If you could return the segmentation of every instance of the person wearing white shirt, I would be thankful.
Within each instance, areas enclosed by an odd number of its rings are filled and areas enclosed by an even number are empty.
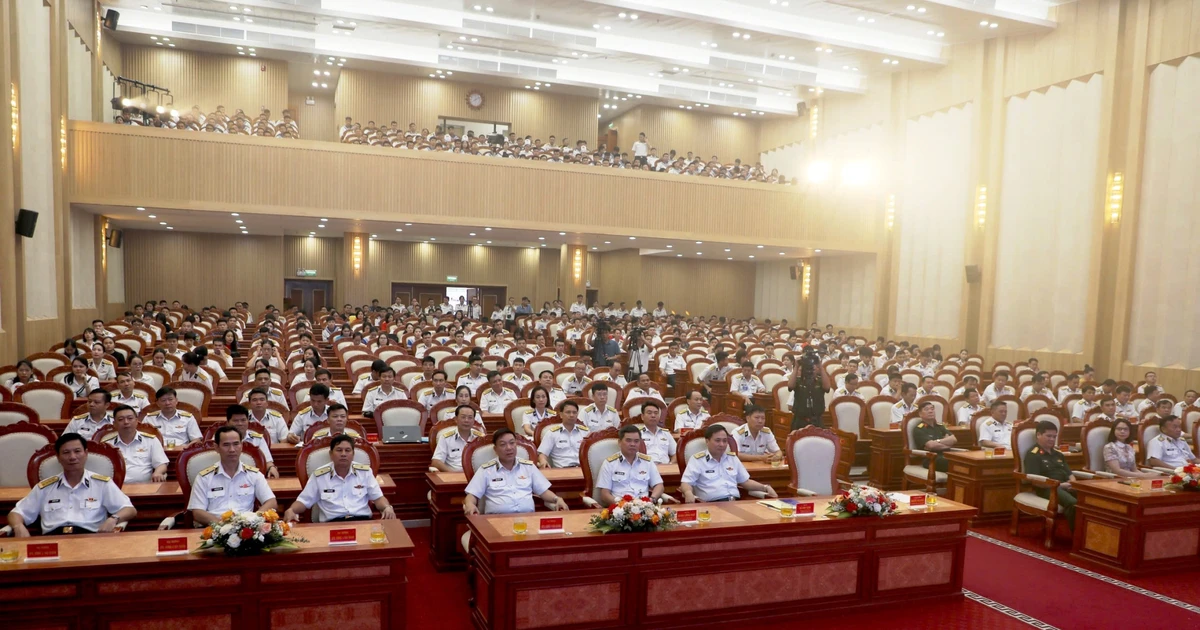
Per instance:
[[[976,413],[985,409],[981,402],[981,398],[978,390],[972,387],[967,389],[966,394],[968,400],[967,404],[959,408],[956,413],[957,419],[957,425],[961,427],[969,427],[971,419]]]
[[[891,423],[894,425],[900,425],[905,417],[917,409],[914,403],[916,396],[917,386],[911,383],[905,382],[901,387],[901,400],[894,404],[891,411]]]
[[[1185,411],[1190,407],[1195,406],[1198,398],[1200,398],[1200,394],[1196,390],[1188,389],[1184,395],[1184,399],[1174,405],[1172,413],[1180,418],[1184,417]]]
[[[488,374],[489,388],[480,395],[480,408],[484,413],[493,414],[499,414],[503,413],[508,404],[517,399],[517,394],[503,385],[503,381],[498,371],[493,371]]]
[[[1161,398],[1161,392],[1154,387],[1148,385],[1144,387],[1144,395],[1147,396],[1135,404],[1135,410],[1139,418],[1146,409],[1155,407]]]
[[[663,494],[663,481],[654,462],[649,454],[639,452],[643,441],[643,434],[634,426],[627,426],[619,430],[618,435],[619,451],[606,459],[597,477],[596,486],[599,490],[596,500],[604,505],[611,505],[623,496],[646,497],[656,503]]]
[[[983,393],[983,399],[985,404],[990,406],[993,401],[998,397],[1004,395],[1015,395],[1013,388],[1007,385],[1009,375],[1005,372],[1000,372],[995,374],[993,382],[986,387]]]
[[[566,392],[555,384],[553,372],[549,370],[544,370],[538,377],[539,385],[547,391],[549,395],[549,402],[548,406],[552,409],[557,407],[558,403],[562,402],[567,396]]]
[[[459,405],[455,412],[456,427],[444,429],[439,435],[431,462],[431,466],[445,472],[462,472],[462,455],[469,443],[484,435],[483,431],[479,429],[475,421],[475,409],[468,405]]]
[[[865,402],[865,396],[860,392],[856,390],[859,382],[859,377],[855,374],[851,373],[846,375],[843,386],[834,392],[834,397],[849,396],[853,396]]]
[[[431,410],[433,406],[446,400],[452,400],[454,397],[454,393],[446,388],[446,383],[447,377],[445,372],[439,369],[434,372],[432,381],[433,385],[433,389],[425,392],[419,397],[418,402],[422,404],[427,410]]]
[[[636,387],[632,388],[626,399],[631,400],[638,398],[654,398],[665,404],[662,395],[657,389],[652,386],[650,376],[644,372],[638,375]]]
[[[686,405],[679,407],[677,411],[674,426],[674,432],[679,433],[685,430],[694,430],[699,428],[711,415],[703,408],[704,398],[700,390],[694,390],[688,394]]]
[[[178,399],[174,389],[167,387],[163,387],[156,392],[156,400],[159,410],[145,415],[143,421],[156,427],[168,448],[190,446],[201,441],[203,435],[200,431],[195,417],[191,413],[177,409]]]
[[[296,522],[297,515],[314,506],[320,506],[320,521],[325,522],[336,522],[370,520],[372,515],[370,505],[374,505],[381,513],[381,518],[387,520],[396,518],[394,509],[385,497],[370,466],[354,461],[354,438],[344,434],[333,437],[329,445],[330,463],[315,470],[295,502],[284,512],[283,519],[287,522]]]
[[[953,392],[952,399],[965,394],[967,389],[972,388],[979,390],[979,380],[974,376],[968,375],[963,378],[961,386]]]
[[[731,438],[726,427],[720,424],[713,424],[705,430],[706,449],[689,458],[680,482],[680,489],[685,503],[724,501],[737,500],[740,496],[739,487],[752,491],[763,491],[770,498],[778,498],[772,486],[752,480],[741,461],[735,456],[728,453],[728,442]]]
[[[459,376],[457,382],[457,386],[465,386],[470,388],[473,396],[478,392],[479,388],[488,382],[487,378],[482,372],[482,358],[475,357],[470,360],[468,373]]]
[[[248,401],[250,408],[250,414],[249,421],[261,424],[269,435],[272,443],[280,443],[285,441],[288,433],[288,425],[282,414],[275,410],[268,408],[268,392],[260,388],[254,388],[249,392]]]
[[[646,446],[646,452],[656,465],[676,462],[677,443],[673,435],[666,428],[662,427],[661,422],[666,406],[656,400],[649,400],[644,403],[641,415],[641,431],[642,439]]]
[[[730,392],[738,394],[748,402],[753,398],[754,394],[765,392],[766,390],[760,378],[752,373],[754,366],[750,361],[744,361],[741,365],[741,372],[734,374],[730,377]]]
[[[1146,464],[1151,467],[1174,469],[1189,464],[1196,464],[1200,462],[1182,435],[1183,419],[1173,416],[1167,416],[1159,419],[1160,434],[1147,443]]]
[[[577,295],[577,299],[575,303],[571,304],[568,311],[572,314],[584,315],[587,311],[587,308],[584,302],[584,295]]]
[[[1071,374],[1067,379],[1065,383],[1059,387],[1056,398],[1056,402],[1061,406],[1068,396],[1082,394],[1080,387],[1080,376],[1077,374]]]
[[[521,390],[533,381],[530,375],[525,371],[526,363],[525,359],[518,356],[512,360],[513,372],[502,376],[503,380],[511,383],[515,385]]]
[[[91,360],[88,364],[89,369],[94,370],[99,381],[110,381],[115,380],[116,374],[116,369],[112,361],[106,358],[104,346],[102,343],[98,342],[92,345],[91,352]]]
[[[1039,395],[1053,397],[1050,391],[1046,386],[1046,378],[1044,374],[1038,373],[1034,375],[1030,384],[1023,388],[1019,397],[1021,401],[1026,401],[1031,395]]]
[[[619,414],[615,408],[607,405],[609,393],[609,386],[601,381],[591,384],[590,390],[593,403],[586,406],[579,412],[580,419],[591,431],[599,431],[609,428],[618,428],[621,424]]]
[[[1082,387],[1082,398],[1074,404],[1071,413],[1070,422],[1075,423],[1082,423],[1087,416],[1087,413],[1098,405],[1097,400],[1097,391],[1094,385],[1088,384]],[[1111,411],[1115,412],[1115,402],[1110,399],[1106,399],[1113,402]]]
[[[98,432],[108,429],[113,421],[113,417],[108,411],[108,406],[111,400],[111,396],[106,390],[96,389],[87,395],[87,412],[73,417],[65,428],[64,433],[77,433],[90,440]]]
[[[652,316],[656,319],[668,317],[668,313],[664,307],[664,303],[660,301],[657,303],[657,307],[652,311]]]
[[[659,363],[660,372],[666,376],[669,384],[673,387],[675,386],[676,376],[676,371],[686,370],[686,362],[683,356],[679,355],[679,343],[674,341],[669,344],[668,353],[660,358]]]
[[[629,314],[633,317],[639,319],[646,315],[647,311],[643,306],[641,300],[637,300],[634,307]]]
[[[745,414],[746,422],[734,430],[732,438],[737,442],[738,449],[737,456],[742,462],[765,461],[771,462],[783,459],[783,454],[774,435],[765,425],[766,421],[766,414],[763,408],[753,404],[748,404],[745,408]]]
[[[990,409],[991,419],[985,420],[980,423],[978,441],[980,446],[990,448],[1006,448],[1010,446],[1013,423],[1008,418],[1008,411],[1007,404],[1002,401],[997,401],[992,404]]]
[[[635,158],[639,157],[644,159],[648,156],[649,150],[649,145],[647,141],[646,134],[640,131],[638,140],[632,144],[633,154]]]
[[[222,513],[228,510],[236,512],[253,511],[256,501],[260,504],[260,511],[274,510],[278,503],[263,474],[255,467],[242,463],[240,459],[244,440],[236,428],[226,425],[217,429],[214,438],[220,457],[219,463],[201,471],[195,480],[187,507],[192,513],[194,521],[199,525],[207,525],[218,521]]]
[[[122,373],[117,376],[118,391],[111,393],[112,401],[120,405],[126,405],[132,407],[136,413],[140,413],[142,409],[149,405],[148,397],[142,392],[134,389],[134,379],[127,373]]]
[[[395,370],[388,365],[380,374],[381,379],[380,384],[368,389],[364,398],[362,413],[365,417],[373,417],[376,408],[386,402],[393,400],[407,400],[407,393],[402,389],[395,386]]]
[[[1138,416],[1137,411],[1134,405],[1130,400],[1132,391],[1127,385],[1122,385],[1117,387],[1115,391],[1116,403],[1115,417],[1124,417],[1132,420],[1136,420]]]
[[[168,459],[160,442],[155,434],[138,431],[138,423],[137,412],[129,405],[120,405],[114,411],[114,426],[118,430],[103,441],[121,452],[126,471],[125,483],[164,482],[166,478]]]
[[[538,468],[563,468],[579,466],[579,452],[581,443],[590,433],[589,427],[582,422],[577,421],[578,407],[574,402],[569,401],[564,404],[559,417],[561,423],[555,423],[547,429],[538,448]]]

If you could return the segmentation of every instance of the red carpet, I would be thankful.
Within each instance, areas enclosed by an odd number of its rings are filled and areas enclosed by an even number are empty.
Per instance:
[[[1141,630],[1192,628],[1200,627],[1200,616],[1182,608],[1075,572],[985,541],[969,538],[963,587],[1059,628],[1124,628],[1135,627]]]

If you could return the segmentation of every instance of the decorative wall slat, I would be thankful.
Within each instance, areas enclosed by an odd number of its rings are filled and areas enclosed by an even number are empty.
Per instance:
[[[748,319],[754,312],[755,265],[749,262],[706,260],[691,258],[667,258],[659,256],[643,256],[640,292],[638,296],[650,310],[657,301],[664,301],[667,309],[681,314],[686,311],[694,315],[715,315]],[[630,300],[629,309],[635,303]]]
[[[1152,65],[1194,54],[1200,53],[1200,5],[1194,0],[1154,0],[1150,5],[1150,20],[1147,47],[1146,64]]]
[[[796,264],[795,259],[756,263],[754,316],[760,320],[771,319],[776,322],[786,318],[793,325],[804,325],[797,316],[802,284],[800,279],[793,280],[791,270]]]
[[[840,328],[871,328],[874,324],[876,276],[876,258],[870,255],[855,256],[823,256],[818,267],[817,294],[817,320],[823,324],[831,323]]]
[[[343,239],[330,237],[325,238],[293,236],[283,236],[283,258],[282,267],[286,277],[294,277],[296,269],[315,270],[317,279],[336,280],[341,272]]]
[[[1118,0],[1101,0],[1085,2],[1064,3],[1054,8],[1054,18],[1059,24],[1051,33],[1008,38],[1005,49],[1004,81],[1004,96],[1010,96],[1100,71],[1104,68],[1106,43],[1113,35],[1113,30],[1117,28],[1115,6]]]
[[[620,149],[632,155],[632,146],[641,132],[645,132],[649,146],[657,150],[656,155],[674,149],[679,156],[685,156],[690,151],[707,161],[716,154],[723,163],[732,163],[736,158],[751,164],[757,159],[758,120],[700,111],[647,105],[640,105],[613,120],[613,124],[617,129]],[[627,107],[629,102],[621,102],[621,107]]]
[[[282,110],[288,106],[288,63],[283,61],[193,52],[154,46],[124,45],[122,51],[123,76],[169,89],[174,97],[174,107],[182,112],[197,104],[205,115],[214,111],[218,105],[224,105],[227,113],[232,116],[236,109],[243,109],[250,118],[256,117],[263,106],[270,109],[272,120],[282,119]]]
[[[57,133],[58,123],[52,119],[49,63],[51,46],[50,29],[50,11],[41,0],[20,0],[15,3],[17,42],[20,51],[18,96],[20,109],[19,136],[21,195],[19,207],[37,210],[42,218],[33,237],[24,241],[25,299],[25,316],[30,320],[47,320],[47,326],[55,325],[60,313],[58,290],[58,269],[62,259],[55,255],[58,247],[55,216],[56,212],[53,169],[58,168]]]
[[[301,131],[301,137],[309,140],[334,141],[338,140],[338,129],[341,123],[335,120],[334,102],[331,94],[289,94],[292,103],[289,107],[298,121]],[[309,105],[305,103],[305,96],[313,96],[315,104]]]
[[[335,94],[336,112],[335,124],[340,127],[347,115],[365,126],[371,119],[381,126],[396,120],[403,129],[412,121],[420,128],[434,130],[441,116],[459,119],[510,123],[512,131],[520,136],[529,135],[546,141],[550,135],[569,138],[572,144],[579,139],[585,139],[591,147],[596,142],[596,122],[599,106],[597,99],[556,94],[552,92],[527,90],[357,70],[343,69]],[[472,110],[466,103],[466,95],[472,90],[478,90],[484,95],[484,105],[478,110]]]
[[[125,298],[131,304],[154,299],[178,300],[194,308],[205,305],[228,306],[237,301],[249,301],[255,312],[270,303],[282,305],[284,271],[282,238],[277,236],[255,236],[128,230],[124,234]]]
[[[519,298],[527,295],[540,306],[542,301],[554,299],[553,286],[539,292],[540,257],[544,253],[552,255],[556,275],[557,253],[523,248],[370,240],[365,260],[368,282],[368,294],[383,301],[390,295],[392,282],[447,284],[446,276],[457,276],[456,285],[506,286],[508,296]]]

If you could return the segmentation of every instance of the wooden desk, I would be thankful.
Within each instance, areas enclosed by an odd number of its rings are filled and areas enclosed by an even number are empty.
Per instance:
[[[1003,522],[1011,518],[1016,485],[1013,477],[1014,461],[1010,450],[1003,455],[987,458],[982,450],[960,452],[947,452],[946,457],[949,463],[946,498],[978,508],[979,512],[973,520],[973,524]],[[1082,453],[1066,453],[1066,459],[1072,470],[1078,470],[1083,464]]]
[[[130,531],[156,529],[164,518],[175,515],[186,508],[188,497],[184,497],[178,481],[168,481],[160,483],[137,483],[125,484],[122,490],[129,498],[138,512],[136,516],[129,524]],[[268,483],[275,495],[279,506],[278,510],[281,515],[297,497],[302,489],[297,477],[283,477],[276,479],[268,479]],[[0,487],[0,514],[7,514],[31,489],[23,487]],[[376,477],[385,496],[391,497],[396,491],[396,485],[389,475],[384,474]]]
[[[462,506],[468,480],[462,472],[427,472],[426,477],[428,487],[431,530],[430,563],[439,571],[464,568],[466,560],[461,547],[461,535],[467,528]],[[566,500],[573,511],[584,506],[579,494],[584,490],[581,468],[543,469],[554,492]],[[754,480],[771,485],[782,496],[792,495],[788,487],[791,481],[790,470],[785,466],[776,468],[765,462],[746,462],[745,466]],[[657,466],[663,479],[665,492],[681,499],[678,489],[681,473],[676,464],[661,464]],[[540,500],[534,503],[540,507]]]
[[[380,520],[389,541],[375,546],[368,542],[371,523],[298,526],[293,532],[310,540],[300,551],[243,558],[203,555],[156,557],[158,538],[188,536],[190,549],[199,545],[199,531],[143,532],[4,540],[2,545],[20,548],[21,562],[0,565],[0,594],[6,622],[22,627],[114,628],[118,627],[225,628],[363,627],[404,628],[406,621],[406,563],[413,553],[413,544],[401,522]],[[23,563],[27,543],[58,542],[61,560],[52,562]],[[359,546],[327,547],[329,528],[357,528]]]
[[[1200,493],[1191,491],[1149,490],[1149,480],[1142,480],[1143,490],[1137,490],[1113,480],[1090,480],[1073,482],[1078,498],[1072,555],[1132,576],[1200,568]]]
[[[897,490],[902,487],[903,471],[905,460],[903,438],[900,429],[880,429],[866,427],[867,436],[870,440],[870,462],[868,466],[869,481],[870,485],[887,490]],[[960,448],[970,448],[971,431],[964,427],[949,427],[950,433],[956,436]]]
[[[518,537],[511,532],[514,515],[469,516],[475,604],[472,614],[475,627],[502,630],[532,627],[653,628],[688,626],[718,627],[721,621],[745,622],[818,609],[823,619],[834,619],[828,611],[880,605],[917,606],[932,598],[961,598],[967,520],[976,509],[945,500],[933,512],[905,512],[887,518],[783,519],[776,512],[751,501],[707,505],[713,517],[710,523],[655,533],[602,535],[586,533],[585,526],[596,510],[561,513],[567,534],[537,535],[538,516],[524,515],[531,533]],[[827,500],[814,498],[816,515],[823,515]]]

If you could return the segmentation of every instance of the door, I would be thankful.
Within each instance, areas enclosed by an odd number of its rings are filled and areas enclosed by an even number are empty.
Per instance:
[[[482,297],[482,317],[485,319],[490,318],[491,314],[498,302],[498,296],[494,294],[489,294],[485,293]]]
[[[586,306],[591,307],[595,303],[598,298],[598,289],[586,289]]]
[[[285,283],[285,296],[284,303],[285,309],[294,307],[311,317],[319,310],[330,306],[329,302],[332,296],[332,281],[326,280],[299,280],[287,279]]]
[[[303,311],[304,297],[304,292],[302,288],[293,286],[288,297],[285,298],[284,303],[284,310],[286,311],[294,307],[299,308]]]
[[[321,310],[323,308],[328,308],[330,305],[327,297],[328,293],[326,289],[322,287],[323,288],[314,288],[312,292],[312,299],[311,308],[314,313]]]

